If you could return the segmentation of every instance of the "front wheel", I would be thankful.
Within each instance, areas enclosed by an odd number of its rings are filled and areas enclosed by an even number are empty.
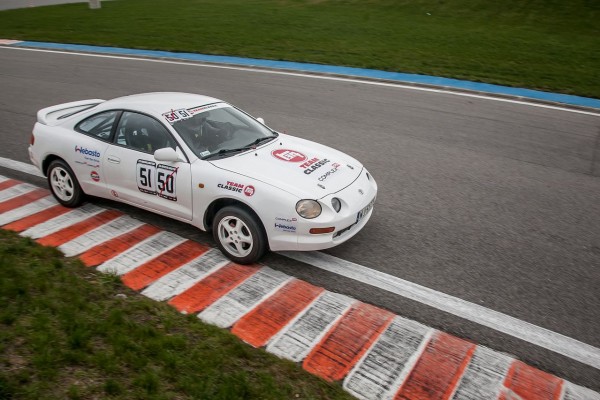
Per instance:
[[[257,218],[249,212],[239,207],[233,206],[228,206],[219,210],[215,216],[213,224],[213,236],[219,248],[229,259],[240,264],[249,264],[258,261],[265,251],[267,246],[267,241],[261,225]]]
[[[75,175],[69,166],[63,160],[55,160],[50,163],[47,173],[48,182],[52,193],[58,202],[64,206],[69,207],[76,207],[82,203],[84,198],[84,194],[79,184]]]

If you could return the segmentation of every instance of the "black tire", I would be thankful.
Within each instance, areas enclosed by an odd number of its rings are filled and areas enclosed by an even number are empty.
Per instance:
[[[62,160],[58,159],[51,162],[47,170],[47,179],[51,191],[56,200],[62,205],[66,207],[73,208],[79,206],[84,200],[85,195],[79,184],[75,175],[67,163]]]
[[[260,221],[250,212],[240,207],[234,206],[228,206],[219,210],[215,215],[212,226],[213,238],[224,255],[233,261],[240,264],[249,264],[257,262],[265,253],[267,246],[267,239]]]

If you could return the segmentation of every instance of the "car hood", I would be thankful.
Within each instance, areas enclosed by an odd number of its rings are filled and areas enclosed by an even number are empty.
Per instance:
[[[299,197],[318,199],[341,190],[353,182],[361,174],[362,166],[357,160],[346,154],[329,147],[310,141],[284,134],[280,134],[277,139],[252,151],[219,160],[211,160],[212,164],[218,168],[255,179],[279,188]]]

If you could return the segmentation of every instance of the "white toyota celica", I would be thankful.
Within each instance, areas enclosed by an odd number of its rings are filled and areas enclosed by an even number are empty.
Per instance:
[[[267,250],[315,250],[327,248],[343,243],[360,231],[370,218],[377,191],[376,181],[357,160],[337,150],[309,141],[273,131],[260,118],[256,119],[232,105],[214,98],[188,93],[150,93],[123,97],[106,101],[98,99],[80,101],[52,106],[39,111],[29,147],[30,160],[47,176],[52,193],[66,207],[77,207],[87,195],[114,199],[189,223],[203,230],[212,230],[215,241],[226,256],[238,263],[254,263]]]

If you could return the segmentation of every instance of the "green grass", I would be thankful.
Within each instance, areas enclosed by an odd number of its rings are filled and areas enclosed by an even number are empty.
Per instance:
[[[103,2],[101,10],[88,10],[86,3],[0,12],[0,37],[6,38],[193,52],[341,65],[442,76],[567,93],[600,98],[600,0],[507,0],[495,2],[488,0],[128,0]]]
[[[351,398],[339,385],[329,384],[305,372],[296,364],[279,359],[261,350],[253,349],[228,332],[202,323],[197,317],[183,315],[164,303],[157,303],[129,290],[121,284],[118,277],[101,274],[73,259],[64,259],[57,250],[40,246],[6,231],[0,231],[0,353],[0,399],[87,399],[96,398],[119,399],[270,399],[298,398],[331,399]],[[126,298],[115,297],[124,293]]]

